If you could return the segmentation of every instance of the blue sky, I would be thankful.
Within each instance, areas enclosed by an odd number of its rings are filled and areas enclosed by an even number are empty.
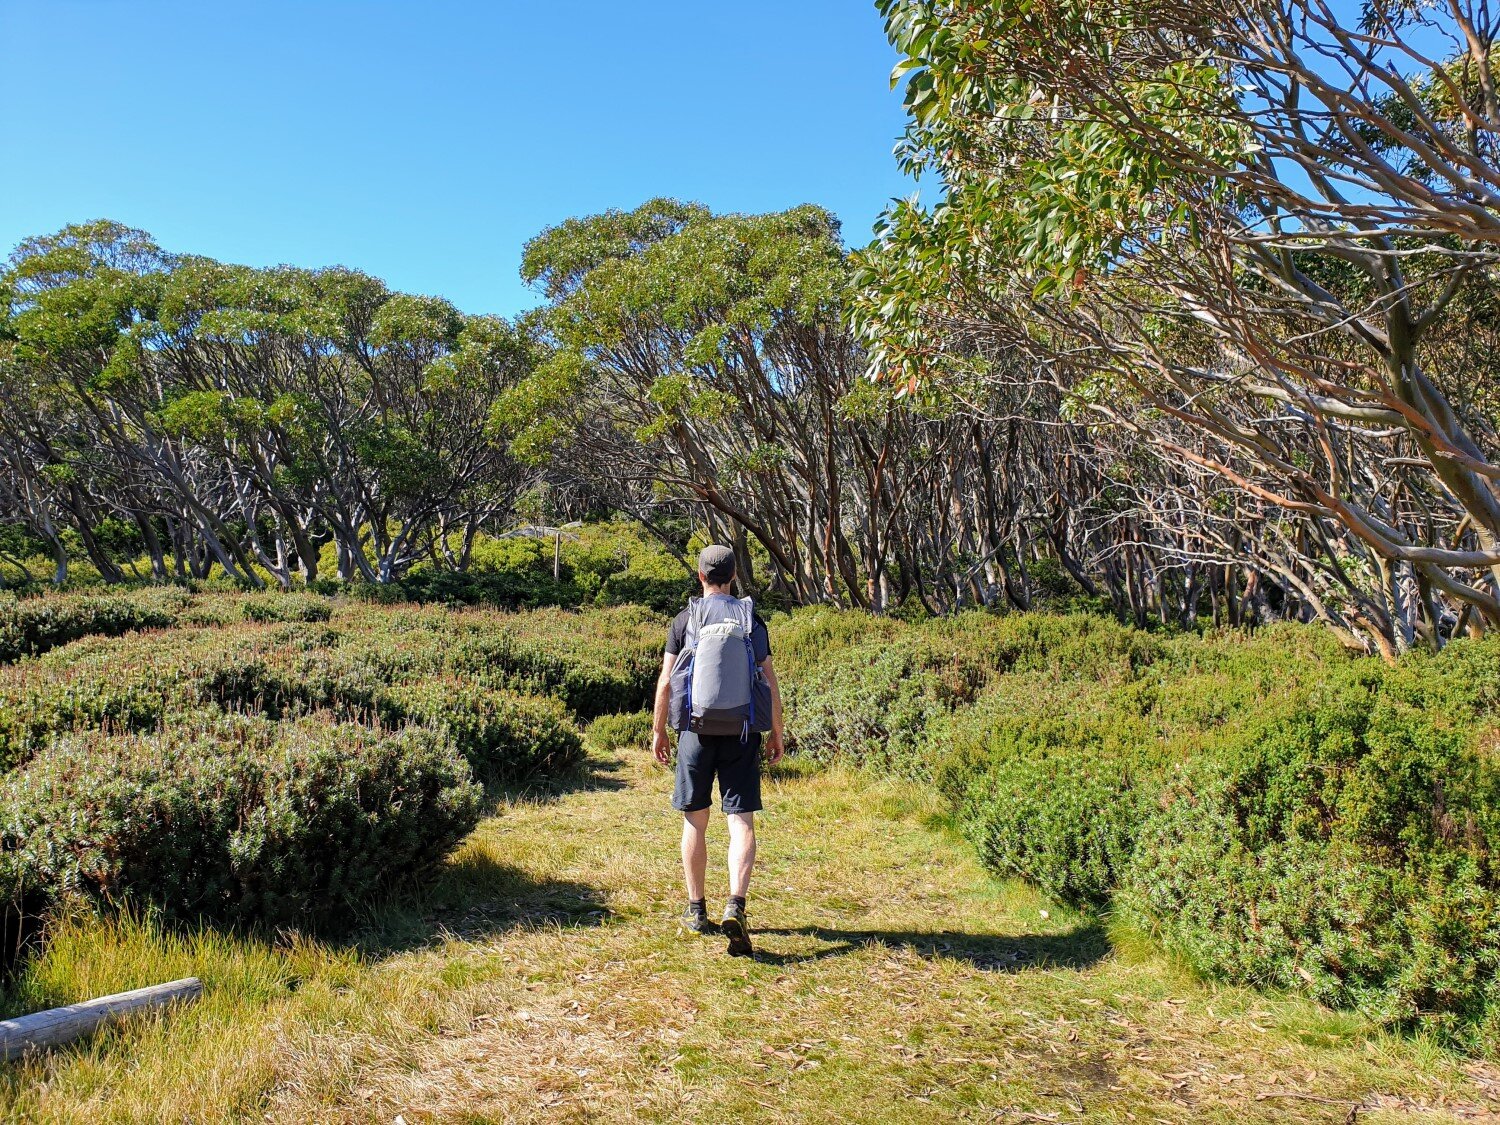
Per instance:
[[[466,311],[513,313],[537,303],[516,275],[523,241],[564,218],[670,194],[726,211],[765,211],[815,201],[840,215],[850,244],[862,244],[889,197],[910,193],[889,152],[905,120],[887,77],[895,59],[869,0],[526,3],[516,0],[154,2],[150,0],[0,0],[0,71],[5,77],[4,167],[0,171],[0,255],[25,237],[101,216],[146,229],[166,248],[256,265],[348,265],[377,275],[397,289],[447,296]]]

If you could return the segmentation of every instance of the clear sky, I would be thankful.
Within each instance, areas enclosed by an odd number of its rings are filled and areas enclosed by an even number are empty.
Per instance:
[[[870,0],[590,0],[569,3],[514,0],[192,0],[0,0],[0,69],[5,85],[0,131],[0,256],[25,237],[101,216],[146,229],[166,248],[248,264],[347,265],[379,276],[396,289],[446,296],[467,311],[513,313],[538,302],[516,276],[523,241],[561,219],[665,195],[698,201],[720,211],[766,211],[814,201],[840,216],[849,244],[863,244],[888,197],[910,193],[889,152],[905,120],[887,79],[895,58]]]

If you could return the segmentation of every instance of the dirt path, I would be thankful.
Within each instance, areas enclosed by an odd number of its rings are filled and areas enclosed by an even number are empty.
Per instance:
[[[1500,1120],[1500,1074],[1302,1003],[1198,985],[1120,934],[1113,945],[1098,925],[1049,907],[1026,889],[995,884],[935,821],[929,798],[913,787],[833,774],[771,782],[751,914],[759,952],[754,961],[726,958],[721,940],[680,933],[670,921],[680,907],[675,820],[665,809],[666,777],[635,758],[601,762],[589,783],[550,799],[506,804],[475,833],[420,915],[385,922],[389,947],[357,955],[303,944],[256,954],[287,980],[252,1003],[242,995],[253,959],[243,951],[189,944],[157,970],[202,970],[211,990],[200,1012],[103,1041],[10,1079],[11,1120],[536,1121],[657,1120],[846,1121],[1263,1121]],[[717,886],[724,834],[716,823],[710,851]]]
[[[1049,908],[1024,888],[997,886],[947,834],[931,828],[935,810],[911,787],[840,776],[794,778],[770,785],[761,826],[761,866],[751,900],[758,955],[752,963],[725,957],[721,940],[680,933],[669,922],[680,906],[675,819],[663,811],[667,785],[662,773],[618,762],[589,787],[547,803],[513,806],[480,830],[468,854],[519,864],[532,916],[559,909],[569,920],[485,938],[483,912],[452,919],[471,939],[442,951],[454,975],[487,978],[464,989],[464,1018],[389,1058],[374,1041],[363,1045],[352,1117],[459,1120],[665,1118],[773,1121],[1022,1120],[1073,1121],[1329,1120],[1399,1118],[1444,1105],[1470,1118],[1500,1107],[1500,1089],[1485,1070],[1466,1074],[1440,1053],[1368,1033],[1358,1022],[1301,1004],[1195,985],[1149,954],[1134,959],[1113,951],[1099,926]],[[315,1083],[282,1105],[290,1119],[307,1119]],[[715,825],[711,886],[721,882],[723,826]]]

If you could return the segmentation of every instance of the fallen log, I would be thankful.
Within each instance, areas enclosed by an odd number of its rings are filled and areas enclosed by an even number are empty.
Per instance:
[[[0,1021],[0,1058],[11,1061],[32,1050],[65,1044],[90,1033],[109,1020],[125,1015],[164,1007],[176,1002],[191,1002],[201,996],[202,986],[199,978],[187,978]]]

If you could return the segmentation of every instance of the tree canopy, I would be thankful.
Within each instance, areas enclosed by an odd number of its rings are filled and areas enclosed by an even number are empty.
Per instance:
[[[104,577],[120,577],[119,564],[97,539],[110,524],[132,525],[156,576],[201,574],[212,564],[253,585],[263,570],[283,585],[318,577],[322,546],[332,543],[340,577],[383,581],[426,553],[456,564],[488,518],[508,508],[530,477],[512,457],[493,413],[503,393],[529,371],[533,354],[527,334],[498,318],[464,316],[446,301],[391,293],[381,282],[351,270],[252,269],[164,252],[143,232],[100,221],[29,240],[14,254],[4,282],[9,298],[0,327],[0,452],[5,465],[0,494],[12,515],[52,548],[61,573],[67,565],[63,531],[74,532]]]
[[[1045,5],[881,0],[913,121],[901,149],[909,168],[937,176],[942,199],[930,208],[904,202],[890,211],[877,246],[862,258],[860,322],[878,376],[906,384],[989,368],[994,351],[1027,357],[1073,417],[1095,419],[1154,454],[1182,483],[1176,494],[1198,532],[1187,558],[1243,563],[1285,587],[1353,640],[1365,637],[1389,652],[1500,622],[1500,490],[1492,378],[1496,102],[1489,53],[1498,22],[1485,3],[1434,7],[1372,2],[1352,25],[1323,0],[1244,0],[1213,7],[1163,0],[1124,4],[1084,0]]]

